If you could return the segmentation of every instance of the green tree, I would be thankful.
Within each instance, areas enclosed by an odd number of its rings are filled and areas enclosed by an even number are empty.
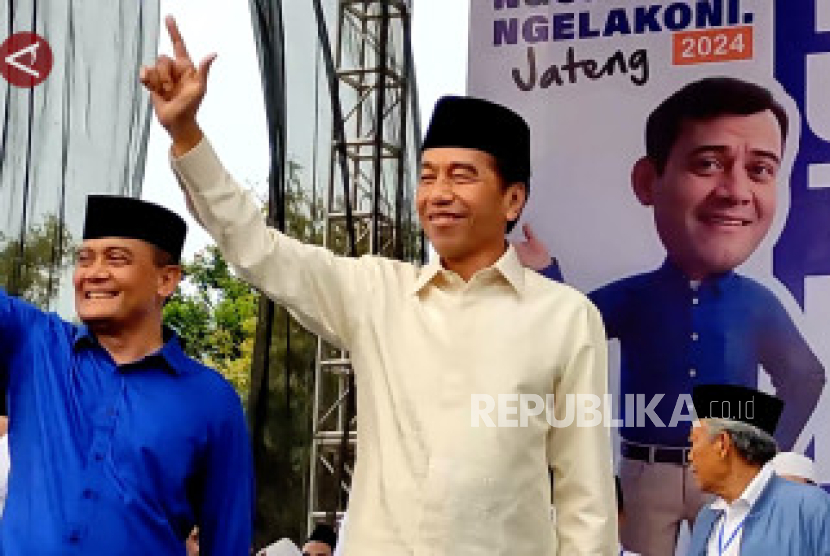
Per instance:
[[[258,293],[244,282],[235,277],[216,246],[210,245],[195,255],[192,261],[184,261],[183,266],[185,278],[179,290],[166,305],[164,311],[164,321],[179,333],[187,353],[207,365],[217,369],[233,384],[240,396],[246,397],[250,384],[250,372],[257,315]]]
[[[31,225],[22,238],[10,238],[0,233],[0,285],[10,293],[25,299],[43,308],[47,308],[57,295],[59,290],[61,274],[72,264],[75,245],[71,235],[56,215],[50,214],[42,222]]]

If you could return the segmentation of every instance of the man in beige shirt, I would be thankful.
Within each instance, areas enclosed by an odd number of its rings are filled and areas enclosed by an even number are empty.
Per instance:
[[[141,80],[150,91],[157,116],[172,138],[172,165],[195,214],[242,277],[290,310],[304,326],[351,353],[357,386],[358,449],[351,493],[345,556],[528,555],[603,556],[615,554],[617,537],[609,430],[605,427],[551,426],[546,411],[518,420],[515,397],[556,395],[555,417],[563,419],[566,394],[605,395],[607,380],[605,337],[598,311],[578,292],[523,268],[503,234],[518,218],[526,200],[529,174],[529,128],[518,115],[503,107],[477,99],[447,98],[439,103],[424,142],[423,162],[416,200],[420,221],[441,259],[423,267],[377,257],[344,258],[317,246],[305,245],[266,226],[258,203],[249,197],[224,170],[194,118],[205,91],[211,56],[195,67],[172,20],[167,18],[176,58],[160,57],[156,65],[142,69]],[[499,410],[486,419],[475,420],[482,395],[498,401]],[[554,471],[553,503],[558,517],[554,528],[548,518],[551,499],[548,465]]]

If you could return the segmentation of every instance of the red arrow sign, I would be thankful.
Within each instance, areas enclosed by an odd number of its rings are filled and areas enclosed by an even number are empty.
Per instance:
[[[0,45],[0,72],[12,85],[23,88],[31,88],[43,82],[51,71],[53,63],[53,57],[51,49],[46,40],[36,34],[27,32],[20,32],[11,36]]]

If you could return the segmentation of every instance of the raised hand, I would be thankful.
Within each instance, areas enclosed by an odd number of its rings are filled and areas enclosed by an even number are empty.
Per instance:
[[[196,114],[206,91],[208,72],[217,55],[211,54],[204,58],[196,68],[193,63],[173,17],[168,15],[165,20],[174,50],[174,59],[164,55],[159,57],[155,65],[142,67],[139,80],[151,94],[154,110],[160,123],[168,132],[173,140],[174,155],[182,154],[197,144],[202,139],[202,133],[196,122]]]
[[[525,241],[513,243],[519,259],[523,266],[539,271],[551,265],[553,260],[550,254],[545,246],[535,234],[529,224],[524,224],[522,228],[525,237]]]

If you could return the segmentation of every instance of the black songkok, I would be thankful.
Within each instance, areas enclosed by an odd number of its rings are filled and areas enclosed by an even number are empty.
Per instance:
[[[310,542],[320,542],[329,545],[334,550],[337,543],[337,536],[333,528],[327,524],[321,523],[316,526],[308,540]]]
[[[83,237],[84,240],[108,237],[118,237],[142,240],[153,245],[166,252],[171,256],[174,264],[179,263],[187,229],[185,221],[177,214],[161,206],[142,200],[126,197],[98,195],[88,195]]]
[[[470,97],[444,96],[437,103],[422,146],[422,150],[441,147],[454,147],[475,149],[488,153],[497,159],[502,176],[507,183],[522,182],[529,188],[530,166],[530,130],[528,124],[519,114],[504,106],[485,100]]]
[[[753,426],[773,436],[784,405],[783,401],[776,397],[745,386],[717,384],[695,386],[692,395],[695,412],[698,419],[715,418],[739,421]]]

